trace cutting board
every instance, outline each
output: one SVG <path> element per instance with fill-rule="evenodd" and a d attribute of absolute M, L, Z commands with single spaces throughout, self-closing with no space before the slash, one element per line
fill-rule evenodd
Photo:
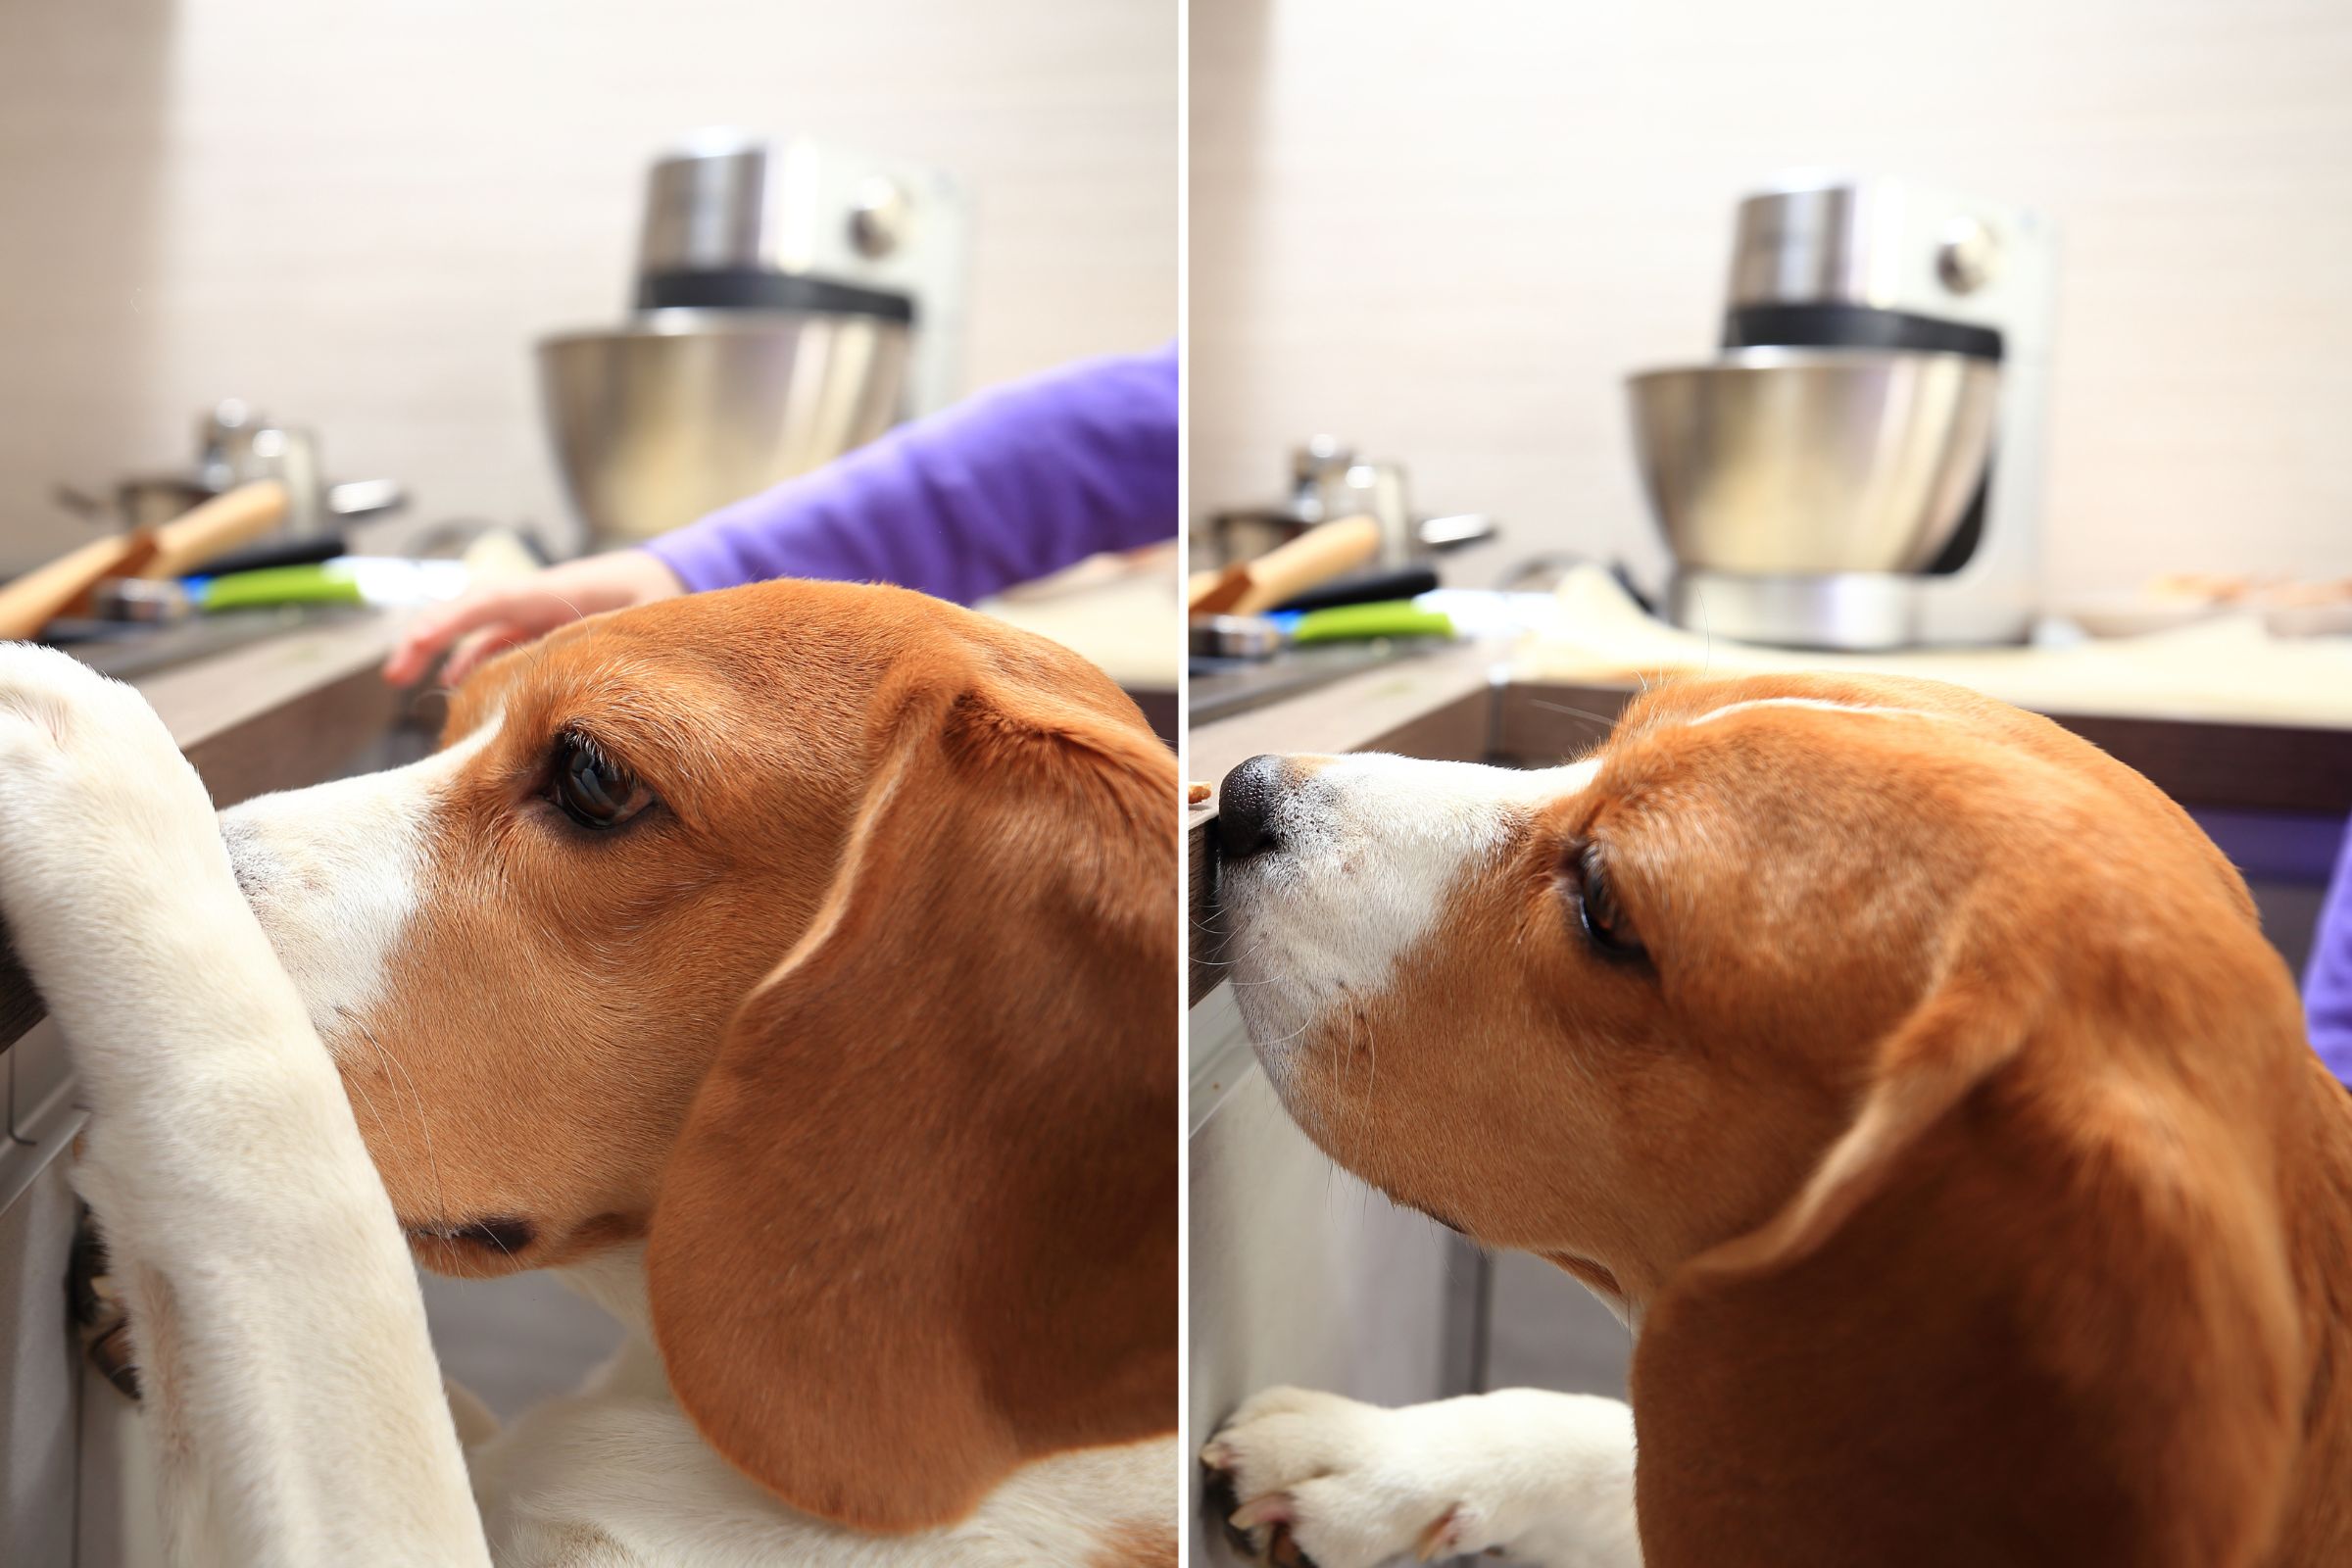
<path fill-rule="evenodd" d="M 1742 645 L 1673 626 L 1647 615 L 1603 569 L 1581 566 L 1560 583 L 1553 616 L 1518 644 L 1514 663 L 1521 679 L 1618 684 L 1688 674 L 1731 675 L 1793 671 L 1863 671 L 1945 680 L 2041 712 L 2352 728 L 2352 637 L 2273 638 L 2255 613 L 2221 617 L 2147 636 L 2085 640 L 2071 646 L 1916 650 L 1874 654 L 1840 654 Z"/>

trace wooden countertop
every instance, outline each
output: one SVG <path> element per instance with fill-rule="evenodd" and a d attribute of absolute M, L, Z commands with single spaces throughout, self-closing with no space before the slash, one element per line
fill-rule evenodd
<path fill-rule="evenodd" d="M 132 682 L 147 696 L 220 808 L 270 791 L 315 783 L 345 765 L 396 722 L 405 695 L 385 685 L 377 672 L 403 616 L 373 612 L 358 612 L 150 674 Z M 43 1015 L 39 1001 L 20 969 L 0 952 L 0 1050 L 13 1044 Z"/>

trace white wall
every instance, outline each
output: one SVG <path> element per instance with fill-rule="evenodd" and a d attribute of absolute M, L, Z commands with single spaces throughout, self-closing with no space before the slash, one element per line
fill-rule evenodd
<path fill-rule="evenodd" d="M 1716 340 L 1735 200 L 1770 171 L 1808 164 L 1902 174 L 2046 211 L 2062 228 L 2046 577 L 2058 595 L 2185 567 L 2352 571 L 2352 10 L 2340 0 L 1979 0 L 1958 7 L 1900 0 L 1685 0 L 1645 5 L 1571 0 L 1194 0 L 1192 11 L 1192 500 L 1195 515 L 1275 493 L 1289 444 L 1327 427 L 1407 465 L 1429 510 L 1497 512 L 1512 535 L 1477 571 L 1537 548 L 1577 547 L 1661 564 L 1633 471 L 1619 382 L 1629 368 L 1706 358 Z"/>
<path fill-rule="evenodd" d="M 543 330 L 615 319 L 625 305 L 644 164 L 681 131 L 715 122 L 812 135 L 951 169 L 977 205 L 966 384 L 980 386 L 1085 354 L 1152 346 L 1176 325 L 1176 18 L 1170 0 L 862 0 L 851 6 L 805 0 L 102 0 L 56 5 L 0 3 L 0 570 L 27 564 L 81 537 L 47 498 L 51 485 L 187 462 L 198 413 L 230 393 L 318 428 L 337 476 L 390 475 L 411 483 L 421 520 L 462 514 L 548 524 L 564 518 L 536 409 L 528 342 Z"/>

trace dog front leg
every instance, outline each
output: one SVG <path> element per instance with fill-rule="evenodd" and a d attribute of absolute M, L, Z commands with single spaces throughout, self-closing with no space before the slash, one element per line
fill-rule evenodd
<path fill-rule="evenodd" d="M 430 1344 L 411 1259 L 329 1058 L 236 884 L 204 788 L 142 698 L 58 653 L 0 643 L 0 901 L 21 956 L 71 1044 L 90 1122 L 76 1180 L 101 1220 L 127 1295 L 152 1431 L 159 1437 L 174 1559 L 188 1566 L 488 1564 L 488 1553 Z"/>

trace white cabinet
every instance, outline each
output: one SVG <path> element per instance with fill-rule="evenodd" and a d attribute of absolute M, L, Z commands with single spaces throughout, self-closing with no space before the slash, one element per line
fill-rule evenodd
<path fill-rule="evenodd" d="M 1229 986 L 1219 986 L 1191 1009 L 1189 1354 L 1188 1419 L 1199 1443 L 1244 1398 L 1271 1383 L 1298 1384 L 1393 1405 L 1471 1392 L 1476 1385 L 1483 1325 L 1483 1261 L 1470 1247 L 1428 1218 L 1404 1209 L 1334 1166 L 1288 1118 L 1250 1050 Z M 1237 1563 L 1203 1511 L 1196 1466 L 1189 1513 L 1187 1561 L 1194 1568 L 1232 1568 Z"/>
<path fill-rule="evenodd" d="M 68 1322 L 65 1279 L 76 1202 L 66 1181 L 64 1152 L 71 1129 L 59 1125 L 38 1145 L 0 1139 L 0 1563 L 12 1568 L 74 1568 L 80 1357 Z"/>

